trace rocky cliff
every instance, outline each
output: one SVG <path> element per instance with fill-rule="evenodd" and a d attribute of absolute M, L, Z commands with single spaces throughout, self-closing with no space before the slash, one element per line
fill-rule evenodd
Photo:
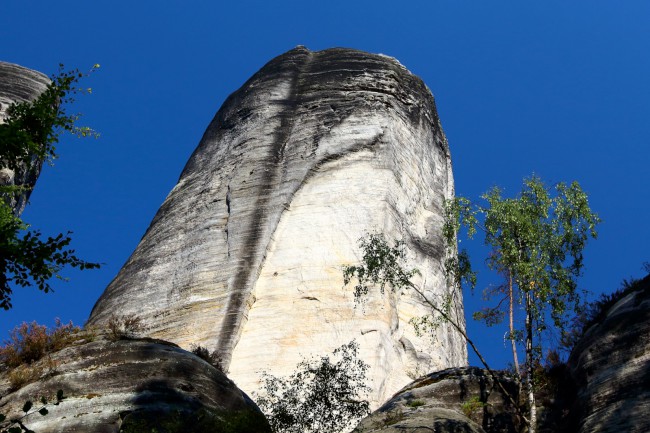
<path fill-rule="evenodd" d="M 144 339 L 112 338 L 105 332 L 85 332 L 80 334 L 65 348 L 47 355 L 41 360 L 0 373 L 0 411 L 12 420 L 24 415 L 22 408 L 26 401 L 34 401 L 34 407 L 22 421 L 25 426 L 39 433 L 77 432 L 82 433 L 138 433 L 156 431 L 171 433 L 193 431 L 222 431 L 245 433 L 271 432 L 268 424 L 256 405 L 223 374 L 205 361 L 169 343 Z M 48 412 L 44 417 L 36 411 L 43 406 L 39 400 L 44 397 L 49 402 L 44 407 Z M 56 395 L 60 390 L 64 399 L 57 403 Z"/>
<path fill-rule="evenodd" d="M 303 356 L 325 353 L 356 338 L 362 358 L 371 365 L 372 403 L 377 405 L 418 375 L 434 370 L 466 364 L 466 346 L 460 335 L 443 325 L 434 339 L 416 336 L 408 321 L 429 311 L 412 293 L 373 295 L 363 308 L 356 306 L 350 289 L 343 288 L 341 266 L 359 261 L 357 240 L 367 232 L 384 232 L 388 238 L 404 239 L 411 264 L 422 271 L 421 279 L 431 296 L 447 293 L 441 267 L 443 248 L 440 232 L 444 199 L 454 196 L 449 149 L 428 87 L 393 58 L 346 49 L 332 49 L 315 52 L 300 46 L 270 61 L 225 101 L 133 254 L 97 302 L 88 323 L 103 324 L 114 314 L 137 314 L 149 325 L 149 335 L 187 347 L 195 343 L 219 351 L 231 376 L 247 393 L 257 390 L 261 369 L 278 376 L 289 373 Z"/>
<path fill-rule="evenodd" d="M 45 90 L 50 81 L 47 76 L 39 72 L 14 64 L 0 61 L 0 124 L 5 119 L 7 109 L 13 104 L 33 101 Z M 24 209 L 41 170 L 42 161 L 33 160 L 31 165 L 26 165 L 17 170 L 8 169 L 2 162 L 2 155 L 0 155 L 0 185 L 22 185 L 28 188 L 21 194 L 13 195 L 9 200 L 15 215 L 20 215 Z"/>
<path fill-rule="evenodd" d="M 577 394 L 572 411 L 580 433 L 631 432 L 650 432 L 650 274 L 642 280 L 637 282 L 632 290 L 607 310 L 600 321 L 589 328 L 572 352 L 569 362 L 570 372 Z"/>

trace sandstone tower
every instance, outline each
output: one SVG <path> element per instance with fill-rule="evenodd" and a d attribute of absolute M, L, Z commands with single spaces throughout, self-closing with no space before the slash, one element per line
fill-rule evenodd
<path fill-rule="evenodd" d="M 429 311 L 413 293 L 373 295 L 363 308 L 355 305 L 351 288 L 343 288 L 341 266 L 359 261 L 358 239 L 368 232 L 383 232 L 387 238 L 403 239 L 409 252 L 409 263 L 422 271 L 421 281 L 430 293 L 447 293 L 442 271 L 443 249 L 441 233 L 443 201 L 454 195 L 450 155 L 431 94 L 427 87 L 393 58 L 347 49 L 332 49 L 314 52 L 299 46 L 269 62 L 225 101 L 133 254 L 97 302 L 88 323 L 105 323 L 112 314 L 136 314 L 144 320 L 151 336 L 175 342 L 188 349 L 193 343 L 221 351 L 229 375 L 246 393 L 256 391 L 263 369 L 277 376 L 290 373 L 303 356 L 325 354 L 355 338 L 360 345 L 360 355 L 370 366 L 373 407 L 385 400 L 417 374 L 468 363 L 465 342 L 452 328 L 440 327 L 435 339 L 416 336 L 408 321 Z"/>

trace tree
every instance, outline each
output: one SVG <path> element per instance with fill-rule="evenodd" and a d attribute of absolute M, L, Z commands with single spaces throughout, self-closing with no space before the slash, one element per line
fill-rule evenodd
<path fill-rule="evenodd" d="M 353 341 L 334 350 L 334 362 L 327 356 L 323 356 L 318 359 L 304 359 L 298 364 L 294 373 L 286 378 L 279 378 L 266 374 L 263 379 L 262 394 L 256 396 L 257 404 L 267 417 L 273 432 L 284 433 L 338 433 L 369 413 L 369 403 L 362 397 L 370 390 L 365 384 L 368 365 L 357 358 L 358 344 Z"/>
<path fill-rule="evenodd" d="M 523 335 L 526 364 L 526 376 L 529 411 L 528 421 L 530 433 L 536 432 L 536 419 L 534 370 L 541 357 L 543 340 L 542 334 L 553 329 L 563 332 L 568 323 L 568 312 L 580 313 L 582 306 L 582 292 L 578 290 L 577 279 L 581 274 L 583 265 L 583 250 L 589 237 L 596 238 L 597 234 L 595 228 L 601 219 L 589 208 L 587 196 L 576 181 L 570 184 L 560 183 L 554 187 L 555 194 L 536 176 L 525 180 L 521 193 L 515 198 L 503 198 L 499 188 L 493 188 L 482 196 L 487 205 L 475 205 L 465 198 L 457 198 L 447 204 L 446 211 L 445 238 L 448 248 L 455 248 L 457 232 L 462 226 L 466 227 L 470 238 L 479 230 L 484 232 L 486 244 L 491 250 L 486 260 L 488 268 L 507 276 L 506 292 L 510 302 L 510 312 L 515 302 L 520 306 L 525 316 L 525 324 L 521 333 L 515 330 L 513 324 L 513 313 L 509 312 L 510 322 L 510 338 L 513 342 L 513 355 L 516 356 L 515 342 L 517 335 Z M 468 254 L 464 251 L 459 254 L 465 264 L 461 268 L 458 262 L 450 262 L 455 274 L 464 277 L 471 276 L 471 287 L 477 281 L 470 267 Z M 500 303 L 493 307 L 488 307 L 476 316 L 489 324 L 498 323 L 503 316 Z M 468 281 L 464 278 L 456 281 Z"/>
<path fill-rule="evenodd" d="M 455 296 L 462 283 L 475 284 L 476 279 L 469 264 L 469 257 L 463 252 L 456 254 L 455 247 L 449 246 L 445 263 L 445 270 L 449 285 L 452 289 L 449 294 L 431 298 L 424 287 L 419 287 L 410 280 L 420 272 L 416 269 L 407 269 L 405 261 L 405 246 L 403 241 L 396 241 L 391 247 L 382 234 L 370 233 L 358 241 L 362 252 L 362 259 L 359 265 L 343 266 L 344 285 L 348 285 L 355 279 L 354 294 L 356 302 L 362 302 L 372 288 L 378 288 L 382 294 L 387 290 L 397 292 L 412 289 L 431 310 L 430 314 L 410 320 L 418 336 L 427 331 L 432 332 L 445 323 L 451 325 L 467 342 L 496 384 L 508 399 L 514 408 L 520 408 L 517 399 L 508 392 L 482 355 L 477 346 L 465 331 L 463 315 L 459 299 Z M 526 423 L 526 418 L 520 414 Z"/>
<path fill-rule="evenodd" d="M 35 101 L 15 104 L 8 108 L 4 123 L 0 124 L 0 166 L 16 172 L 20 170 L 37 170 L 45 162 L 52 163 L 57 158 L 56 145 L 62 132 L 68 132 L 81 136 L 98 136 L 91 128 L 75 126 L 79 116 L 66 113 L 66 106 L 74 101 L 74 94 L 91 91 L 77 87 L 78 80 L 86 75 L 76 70 L 64 72 L 60 64 L 60 70 L 45 90 Z M 66 265 L 82 269 L 98 268 L 100 264 L 83 261 L 77 257 L 74 250 L 67 248 L 71 241 L 70 232 L 44 238 L 39 230 L 29 230 L 29 225 L 20 218 L 20 210 L 14 205 L 20 196 L 29 194 L 30 185 L 0 185 L 0 308 L 11 309 L 11 296 L 13 288 L 33 286 L 46 293 L 52 290 L 49 281 L 53 278 L 61 278 L 59 273 Z M 100 66 L 95 64 L 93 71 Z"/>

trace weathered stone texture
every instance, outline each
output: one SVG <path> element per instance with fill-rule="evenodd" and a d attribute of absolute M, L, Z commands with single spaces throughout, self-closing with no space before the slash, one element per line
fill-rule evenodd
<path fill-rule="evenodd" d="M 603 321 L 591 327 L 573 350 L 569 362 L 570 369 L 577 391 L 573 417 L 579 420 L 579 433 L 632 432 L 650 432 L 650 275 L 639 283 L 638 289 L 630 293 L 611 307 Z"/>
<path fill-rule="evenodd" d="M 486 370 L 474 367 L 448 369 L 427 375 L 411 383 L 400 391 L 380 408 L 362 421 L 353 432 L 357 433 L 428 432 L 452 433 L 460 432 L 475 433 L 514 433 L 518 431 L 519 425 L 515 410 Z M 497 373 L 500 382 L 517 402 L 518 396 L 518 387 L 515 381 L 502 373 Z"/>
<path fill-rule="evenodd" d="M 50 81 L 47 76 L 39 72 L 14 64 L 0 61 L 0 124 L 5 120 L 7 109 L 13 104 L 33 101 L 45 90 Z M 23 185 L 28 187 L 25 192 L 9 199 L 15 215 L 20 215 L 24 209 L 41 170 L 42 161 L 34 160 L 31 165 L 22 167 L 18 171 L 7 168 L 2 162 L 2 157 L 0 153 L 0 185 Z"/>
<path fill-rule="evenodd" d="M 355 306 L 351 289 L 343 287 L 341 266 L 359 261 L 357 240 L 370 230 L 405 240 L 411 264 L 422 271 L 421 279 L 432 296 L 448 293 L 441 267 L 443 248 L 441 233 L 443 200 L 454 195 L 449 149 L 436 112 L 433 97 L 423 82 L 390 57 L 341 48 L 314 52 L 300 46 L 271 61 L 225 101 L 131 258 L 99 299 L 91 315 L 90 323 L 105 323 L 112 314 L 138 314 L 150 327 L 152 336 L 175 342 L 184 347 L 195 343 L 220 351 L 232 377 L 242 389 L 252 392 L 258 389 L 261 369 L 279 375 L 290 373 L 303 356 L 325 353 L 356 338 L 362 358 L 371 365 L 372 402 L 375 406 L 410 381 L 409 375 L 466 364 L 466 348 L 461 336 L 449 327 L 440 327 L 435 344 L 429 337 L 417 337 L 408 321 L 429 311 L 413 293 L 372 295 L 364 308 Z"/>
<path fill-rule="evenodd" d="M 55 403 L 57 391 L 62 390 L 65 397 L 59 405 L 50 404 L 46 406 L 49 413 L 44 417 L 34 411 L 22 421 L 26 426 L 39 433 L 77 432 L 82 433 L 116 433 L 135 420 L 146 419 L 148 428 L 140 431 L 169 431 L 161 428 L 160 422 L 178 413 L 186 428 L 191 425 L 192 415 L 207 410 L 225 417 L 246 416 L 256 428 L 231 431 L 251 432 L 269 432 L 268 424 L 255 404 L 223 374 L 202 359 L 169 343 L 146 340 L 109 340 L 102 333 L 93 339 L 83 341 L 49 355 L 27 368 L 40 372 L 36 380 L 12 391 L 10 380 L 11 370 L 0 374 L 0 411 L 10 419 L 21 417 L 23 404 L 29 400 L 33 401 L 35 409 L 40 407 L 39 398 L 43 396 Z"/>

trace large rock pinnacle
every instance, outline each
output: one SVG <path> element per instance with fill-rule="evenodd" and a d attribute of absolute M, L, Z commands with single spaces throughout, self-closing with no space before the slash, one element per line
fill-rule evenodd
<path fill-rule="evenodd" d="M 332 49 L 314 52 L 300 46 L 270 61 L 225 102 L 209 126 L 176 185 L 162 205 L 138 247 L 95 305 L 89 323 L 105 323 L 112 314 L 138 314 L 149 326 L 150 335 L 186 346 L 197 344 L 220 351 L 231 376 L 247 393 L 257 390 L 261 369 L 277 375 L 290 373 L 302 356 L 327 353 L 355 338 L 360 345 L 360 356 L 371 365 L 372 402 L 376 405 L 410 381 L 409 377 L 433 370 L 466 364 L 466 346 L 460 335 L 443 325 L 434 339 L 416 336 L 408 320 L 428 312 L 414 293 L 372 295 L 364 306 L 355 306 L 351 288 L 343 288 L 341 266 L 359 262 L 358 238 L 370 231 L 405 240 L 411 266 L 421 269 L 421 281 L 432 296 L 449 293 L 441 269 L 444 251 L 440 232 L 444 199 L 454 196 L 449 150 L 431 94 L 423 82 L 390 57 L 346 49 Z"/>

